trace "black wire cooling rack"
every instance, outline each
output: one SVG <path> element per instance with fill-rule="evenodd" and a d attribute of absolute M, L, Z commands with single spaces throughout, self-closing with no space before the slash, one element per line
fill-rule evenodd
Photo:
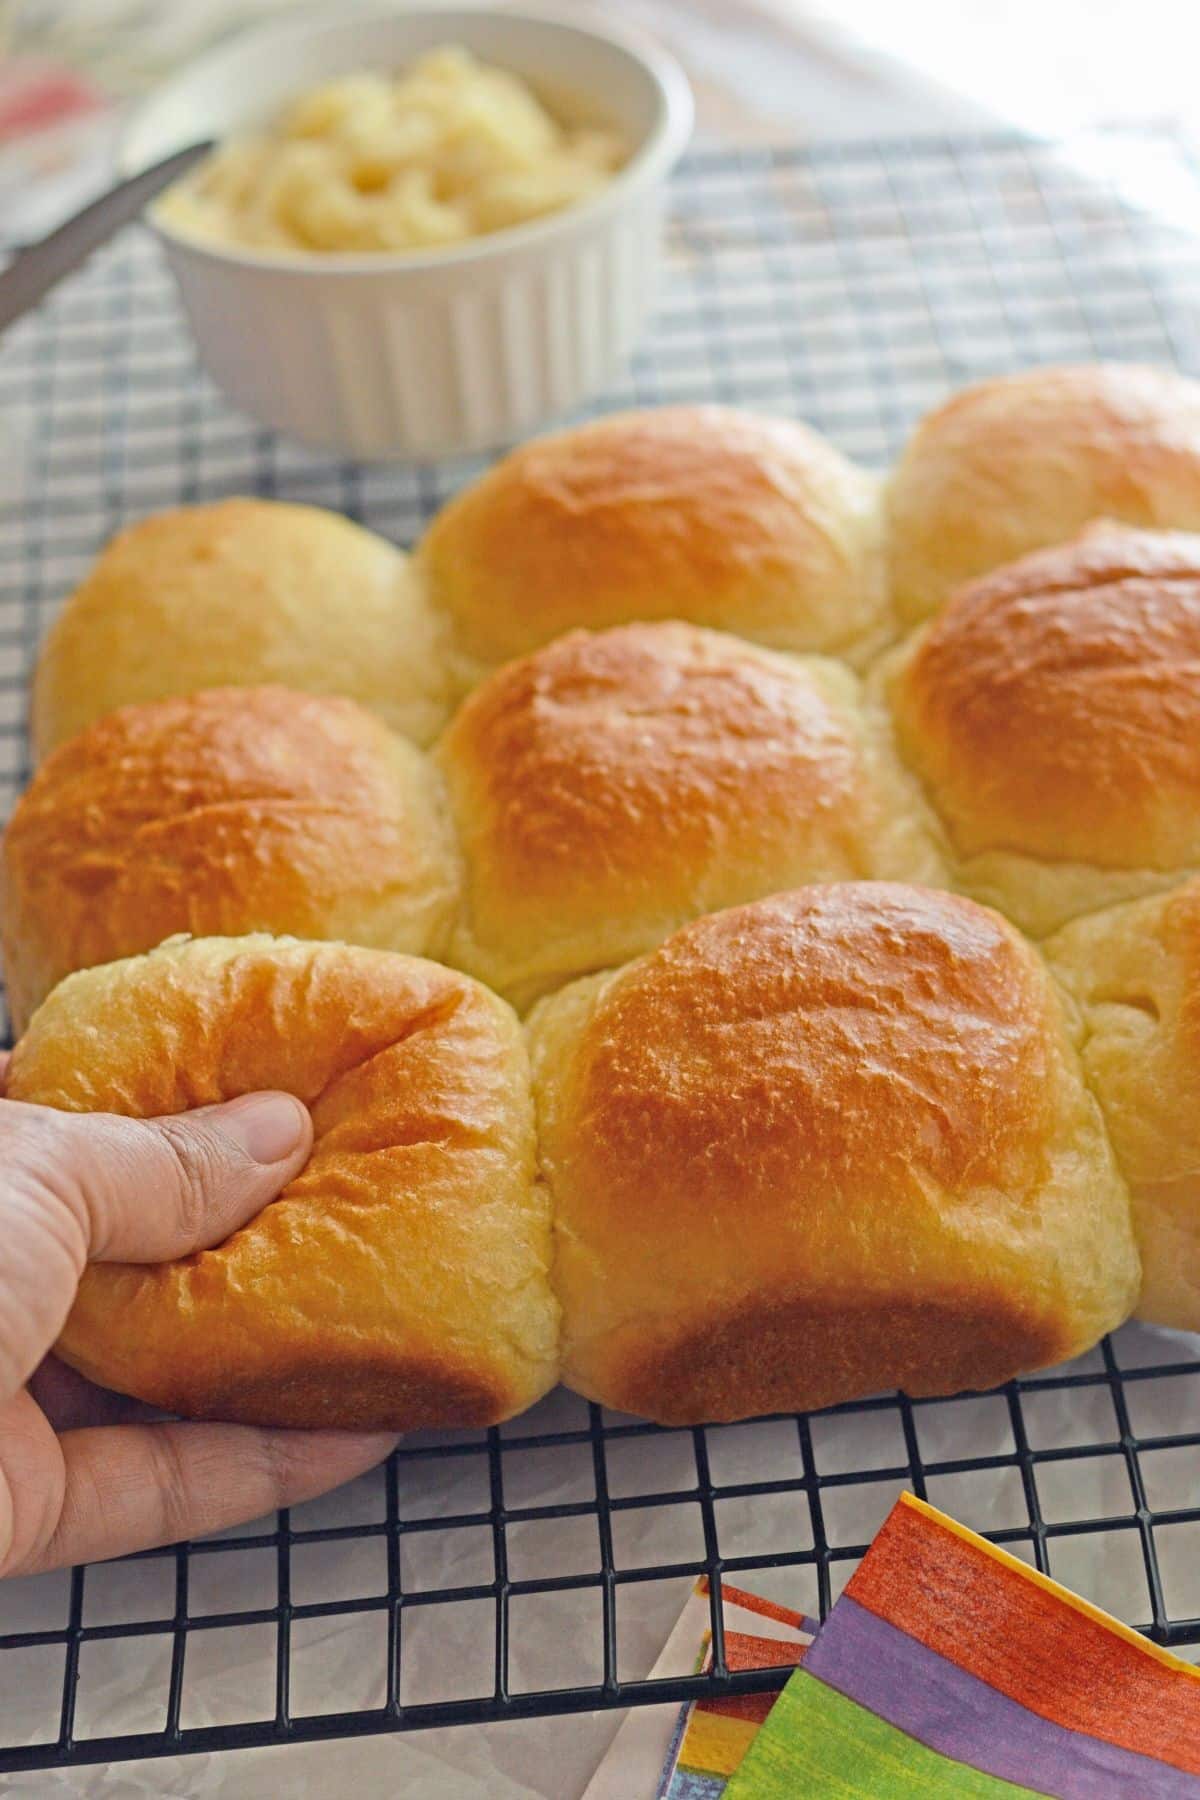
<path fill-rule="evenodd" d="M 778 1686 L 786 1670 L 728 1672 L 717 1602 L 722 1577 L 823 1616 L 900 1489 L 910 1487 L 1170 1646 L 1200 1646 L 1200 1344 L 1129 1327 L 1076 1364 L 984 1396 L 917 1402 L 890 1396 L 820 1414 L 691 1431 L 658 1431 L 560 1393 L 498 1432 L 409 1439 L 382 1470 L 334 1496 L 211 1540 L 0 1587 L 0 1771 L 616 1707 Z M 1039 361 L 1115 356 L 1200 368 L 1200 180 L 1185 143 L 1153 129 L 1052 147 L 995 139 L 693 155 L 676 181 L 672 278 L 651 339 L 605 406 L 712 398 L 805 417 L 865 462 L 885 463 L 917 413 L 965 380 Z M 326 502 L 404 541 L 477 465 L 358 469 L 289 448 L 230 412 L 200 376 L 155 252 L 135 233 L 117 245 L 8 338 L 0 362 L 0 803 L 5 811 L 24 778 L 27 671 L 42 627 L 104 538 L 125 520 L 164 506 L 243 490 Z M 712 1579 L 713 1673 L 655 1681 L 645 1678 L 696 1575 Z"/>

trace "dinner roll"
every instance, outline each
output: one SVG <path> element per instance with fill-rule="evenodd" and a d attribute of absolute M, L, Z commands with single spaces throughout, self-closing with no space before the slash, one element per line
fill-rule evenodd
<path fill-rule="evenodd" d="M 425 755 L 352 701 L 265 687 L 219 689 L 126 707 L 99 720 L 50 755 L 17 805 L 2 842 L 0 902 L 9 1003 L 18 1031 L 53 984 L 70 971 L 151 948 L 172 933 L 236 934 L 263 929 L 421 953 L 440 951 L 458 893 L 458 856 L 440 782 Z"/>
<path fill-rule="evenodd" d="M 1200 988 L 1200 883 L 1192 882 L 1174 892 L 1137 901 L 1076 921 L 1046 945 L 1053 970 L 1075 999 L 1081 1014 L 1084 1070 L 1101 1104 L 1116 1154 L 1131 1191 L 1144 1274 L 1138 1314 L 1153 1323 L 1200 1332 Z"/>
<path fill-rule="evenodd" d="M 700 913 L 807 881 L 880 874 L 937 880 L 943 870 L 933 843 L 935 832 L 914 781 L 902 774 L 859 710 L 855 677 L 833 661 L 788 658 L 699 627 L 663 622 L 571 634 L 495 673 L 465 701 L 438 747 L 465 857 L 463 909 L 450 957 L 522 1006 L 566 978 L 628 960 Z"/>
<path fill-rule="evenodd" d="M 254 499 L 232 499 L 155 515 L 126 528 L 111 541 L 55 622 L 43 644 L 34 679 L 32 721 L 35 754 L 40 757 L 95 719 L 122 705 L 210 687 L 278 682 L 305 691 L 346 695 L 375 710 L 396 729 L 423 743 L 433 738 L 447 714 L 446 679 L 438 628 L 401 550 L 335 514 L 315 508 Z"/>
<path fill-rule="evenodd" d="M 920 422 L 891 477 L 887 497 L 889 558 L 894 601 L 902 619 L 910 623 L 933 613 L 962 582 L 1041 546 L 1064 541 L 1093 518 L 1107 517 L 1142 526 L 1200 528 L 1200 385 L 1171 372 L 1133 365 L 1106 364 L 1034 368 L 962 389 Z"/>
<path fill-rule="evenodd" d="M 1200 537 L 1106 525 L 1089 529 L 1069 544 L 1036 553 L 961 590 L 912 646 L 882 668 L 879 683 L 891 693 L 901 749 L 919 773 L 954 842 L 960 885 L 979 899 L 995 904 L 1031 934 L 1043 935 L 1080 912 L 1171 884 L 1200 865 Z"/>
<path fill-rule="evenodd" d="M 806 888 L 695 921 L 650 955 L 613 974 L 584 979 L 542 1003 L 530 1023 L 542 1160 L 556 1215 L 556 1283 L 564 1311 L 563 1378 L 590 1398 L 673 1425 L 817 1407 L 898 1386 L 917 1396 L 985 1386 L 1079 1353 L 1129 1313 L 1139 1280 L 1126 1192 L 1064 1026 L 1061 1004 L 1035 951 L 999 916 L 955 895 L 883 882 Z"/>
<path fill-rule="evenodd" d="M 529 652 L 572 627 L 600 628 L 636 620 L 676 618 L 731 631 L 780 650 L 840 653 L 859 661 L 892 636 L 878 535 L 877 483 L 802 425 L 709 406 L 650 409 L 614 416 L 521 446 L 460 494 L 436 517 L 417 553 L 431 596 L 452 621 L 465 683 L 489 666 Z"/>
<path fill-rule="evenodd" d="M 85 1272 L 57 1352 L 91 1379 L 183 1415 L 288 1427 L 332 1426 L 390 1430 L 497 1422 L 533 1403 L 556 1378 L 557 1308 L 548 1282 L 549 1228 L 546 1196 L 536 1180 L 534 1126 L 525 1048 L 511 1010 L 471 979 L 423 960 L 361 948 L 252 936 L 239 939 L 172 940 L 150 954 L 71 975 L 44 1002 L 14 1053 L 7 1082 L 10 1097 L 69 1110 L 156 1117 L 265 1088 L 285 1088 L 311 1107 L 316 1138 L 309 1163 L 278 1199 L 220 1246 L 165 1265 L 92 1264 Z"/>

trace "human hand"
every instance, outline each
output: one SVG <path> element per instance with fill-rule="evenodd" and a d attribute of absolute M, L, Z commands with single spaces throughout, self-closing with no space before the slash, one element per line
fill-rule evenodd
<path fill-rule="evenodd" d="M 69 1312 L 82 1271 L 88 1261 L 162 1262 L 220 1242 L 272 1200 L 306 1162 L 313 1131 L 306 1109 L 288 1094 L 256 1095 L 168 1119 L 140 1121 L 104 1114 L 70 1114 L 0 1098 L 0 1576 L 26 1574 L 198 1536 L 317 1495 L 369 1469 L 393 1448 L 395 1435 L 361 1432 L 273 1430 L 226 1424 L 163 1422 L 147 1408 L 98 1388 L 48 1354 Z M 7 1058 L 0 1057 L 0 1095 Z"/>

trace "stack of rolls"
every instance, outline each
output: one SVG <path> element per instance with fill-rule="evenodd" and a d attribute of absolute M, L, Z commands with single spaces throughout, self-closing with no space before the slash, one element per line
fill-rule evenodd
<path fill-rule="evenodd" d="M 225 501 L 144 520 L 114 539 L 50 631 L 34 679 L 36 771 L 4 834 L 0 897 L 8 1002 L 19 1031 L 8 1093 L 58 1107 L 157 1115 L 267 1086 L 288 1088 L 313 1109 L 317 1145 L 302 1176 L 228 1243 L 174 1266 L 90 1268 L 59 1349 L 92 1378 L 187 1415 L 295 1425 L 481 1425 L 519 1412 L 560 1377 L 594 1400 L 674 1424 L 809 1408 L 896 1386 L 919 1395 L 990 1385 L 1081 1352 L 1128 1315 L 1200 1330 L 1200 1189 L 1189 1099 L 1200 1061 L 1200 521 L 1200 388 L 1164 372 L 1115 367 L 1031 371 L 969 389 L 921 422 L 890 479 L 880 484 L 804 427 L 709 406 L 619 415 L 518 449 L 444 507 L 411 557 L 332 514 L 266 501 Z"/>

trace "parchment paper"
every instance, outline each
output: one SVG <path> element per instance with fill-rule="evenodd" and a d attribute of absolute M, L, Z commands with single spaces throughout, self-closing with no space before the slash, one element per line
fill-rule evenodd
<path fill-rule="evenodd" d="M 3 1794 L 246 1796 L 402 1795 L 420 1800 L 577 1800 L 622 1720 L 619 1713 L 596 1714 L 8 1778 Z M 1144 1624 L 1150 1609 L 1137 1532 L 1114 1522 L 1134 1508 L 1109 1382 L 1026 1394 L 1021 1412 L 1032 1448 L 1094 1442 L 1097 1455 L 1039 1465 L 1035 1478 L 1043 1517 L 1100 1520 L 1098 1530 L 1051 1540 L 1052 1574 L 1123 1619 Z M 1013 1458 L 1002 1468 L 925 1476 L 927 1497 L 967 1524 L 984 1531 L 1028 1524 L 1006 1399 L 999 1394 L 916 1407 L 919 1454 L 926 1465 L 1000 1455 Z M 811 1419 L 817 1476 L 861 1473 L 861 1480 L 819 1487 L 825 1533 L 834 1550 L 867 1544 L 910 1475 L 898 1407 Z M 384 1614 L 301 1622 L 291 1644 L 294 1714 L 381 1705 L 385 1692 Z M 777 1567 L 772 1558 L 813 1545 L 812 1514 L 804 1491 L 716 1500 L 721 1554 L 756 1559 L 731 1580 L 814 1615 L 818 1596 L 813 1566 Z M 87 1643 L 80 1660 L 78 1735 L 160 1728 L 165 1714 L 172 1637 L 157 1634 Z M 598 1588 L 512 1601 L 511 1689 L 596 1682 L 602 1673 Z M 405 1613 L 403 1698 L 414 1702 L 491 1690 L 493 1603 L 469 1600 Z M 271 1716 L 274 1690 L 274 1626 L 190 1633 L 182 1723 L 189 1726 Z M 504 1504 L 511 1509 L 594 1499 L 590 1445 L 520 1446 L 532 1432 L 576 1431 L 586 1422 L 582 1403 L 561 1390 L 504 1431 Z M 410 1448 L 455 1441 L 463 1456 L 404 1460 L 400 1473 L 401 1518 L 437 1518 L 487 1508 L 486 1465 L 479 1436 L 412 1440 Z M 772 1420 L 706 1431 L 712 1480 L 717 1487 L 804 1475 L 794 1421 Z M 190 1610 L 214 1612 L 275 1604 L 274 1550 L 236 1550 L 237 1540 L 270 1522 L 225 1537 L 226 1550 L 191 1557 Z M 704 1558 L 700 1508 L 692 1502 L 614 1512 L 614 1550 L 619 1569 Z M 697 1482 L 691 1433 L 608 1438 L 606 1460 L 612 1497 L 690 1490 Z M 595 1514 L 512 1523 L 507 1534 L 511 1578 L 596 1571 L 600 1562 Z M 618 1645 L 622 1678 L 649 1674 L 690 1592 L 688 1578 L 618 1586 Z M 85 1624 L 169 1616 L 173 1606 L 174 1560 L 94 1566 L 85 1576 Z M 293 1549 L 292 1596 L 297 1603 L 384 1590 L 382 1536 Z M 491 1532 L 470 1527 L 402 1537 L 403 1587 L 409 1592 L 492 1580 Z M 0 1737 L 18 1743 L 56 1732 L 63 1657 L 60 1647 L 30 1652 L 19 1678 L 4 1653 Z M 1200 1431 L 1200 1381 L 1188 1375 L 1127 1382 L 1126 1403 L 1139 1436 Z M 66 1617 L 67 1577 L 56 1575 L 0 1586 L 0 1631 L 60 1628 Z M 1193 1526 L 1156 1533 L 1168 1605 L 1176 1617 L 1200 1613 L 1200 1565 Z M 383 1479 L 374 1475 L 291 1514 L 293 1529 L 382 1519 Z M 1195 1504 L 1196 1451 L 1142 1452 L 1142 1472 L 1155 1510 Z M 1197 1342 L 1128 1326 L 1115 1339 L 1125 1369 L 1194 1357 Z M 835 1595 L 855 1564 L 849 1556 L 831 1564 Z M 1100 1373 L 1096 1351 L 1071 1367 Z M 1008 1546 L 1031 1559 L 1028 1542 Z"/>

